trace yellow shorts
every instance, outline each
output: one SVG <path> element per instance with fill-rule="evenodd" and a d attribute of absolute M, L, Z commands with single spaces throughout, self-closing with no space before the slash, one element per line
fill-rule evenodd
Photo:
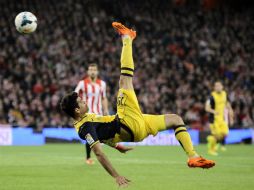
<path fill-rule="evenodd" d="M 166 129 L 165 119 L 165 115 L 156 115 L 142 114 L 141 110 L 140 109 L 136 95 L 134 91 L 134 90 L 119 89 L 118 95 L 117 98 L 117 114 L 121 122 L 122 123 L 126 125 L 132 132 L 134 136 L 134 142 L 138 142 L 141 141 L 149 135 L 156 135 L 158 132 Z"/>
<path fill-rule="evenodd" d="M 215 122 L 210 124 L 211 133 L 214 135 L 224 136 L 228 135 L 229 131 L 228 124 L 224 121 L 215 121 Z"/>

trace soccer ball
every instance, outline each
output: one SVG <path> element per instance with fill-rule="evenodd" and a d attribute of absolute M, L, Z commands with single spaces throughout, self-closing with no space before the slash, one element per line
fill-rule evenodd
<path fill-rule="evenodd" d="M 34 32 L 36 30 L 37 26 L 37 17 L 36 19 L 35 15 L 30 12 L 22 12 L 18 14 L 15 19 L 15 24 L 17 31 L 24 34 L 28 34 Z"/>

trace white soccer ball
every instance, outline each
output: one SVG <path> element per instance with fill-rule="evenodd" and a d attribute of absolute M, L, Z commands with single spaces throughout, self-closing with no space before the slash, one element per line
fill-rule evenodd
<path fill-rule="evenodd" d="M 30 12 L 22 12 L 18 14 L 15 19 L 15 24 L 16 28 L 18 31 L 18 32 L 26 34 L 31 33 L 35 31 L 37 27 L 37 19 L 35 15 Z"/>

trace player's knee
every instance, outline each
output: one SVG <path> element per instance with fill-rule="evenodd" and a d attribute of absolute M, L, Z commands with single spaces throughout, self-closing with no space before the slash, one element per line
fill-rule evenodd
<path fill-rule="evenodd" d="M 183 121 L 182 117 L 176 114 L 174 114 L 174 122 L 175 126 L 182 125 L 184 125 L 184 121 Z"/>
<path fill-rule="evenodd" d="M 166 126 L 168 127 L 172 127 L 182 125 L 184 125 L 184 121 L 183 121 L 182 117 L 178 116 L 180 115 L 174 114 L 166 114 L 165 117 Z"/>
<path fill-rule="evenodd" d="M 124 81 L 122 77 L 120 77 L 119 82 L 119 87 L 122 88 L 120 87 L 124 86 Z"/>
<path fill-rule="evenodd" d="M 223 136 L 220 134 L 216 134 L 214 135 L 216 139 L 217 140 L 219 141 L 222 140 Z"/>
<path fill-rule="evenodd" d="M 132 77 L 122 76 L 121 74 L 119 81 L 119 87 L 125 89 L 133 89 L 132 81 Z"/>

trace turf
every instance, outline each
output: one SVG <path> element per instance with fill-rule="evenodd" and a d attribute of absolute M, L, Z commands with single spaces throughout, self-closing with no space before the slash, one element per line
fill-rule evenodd
<path fill-rule="evenodd" d="M 167 190 L 171 189 L 176 190 L 189 190 L 193 189 L 216 190 L 246 190 L 254 188 L 254 146 L 240 145 L 231 145 L 226 152 L 221 153 L 218 157 L 213 157 L 216 161 L 216 167 L 210 170 L 196 169 L 189 169 L 186 165 L 186 158 L 181 148 L 177 146 L 163 147 L 154 147 L 150 146 L 144 147 L 135 147 L 135 150 L 126 154 L 121 154 L 114 150 L 104 146 L 103 148 L 117 170 L 123 175 L 131 179 L 133 184 L 127 189 L 134 190 Z M 84 147 L 79 144 L 57 144 L 35 147 L 0 147 L 0 190 L 58 190 L 62 189 L 79 190 L 107 190 L 118 189 L 114 181 L 103 169 L 98 162 L 92 166 L 88 166 L 84 164 Z M 204 145 L 195 148 L 205 157 L 213 158 L 205 154 L 206 150 Z"/>

